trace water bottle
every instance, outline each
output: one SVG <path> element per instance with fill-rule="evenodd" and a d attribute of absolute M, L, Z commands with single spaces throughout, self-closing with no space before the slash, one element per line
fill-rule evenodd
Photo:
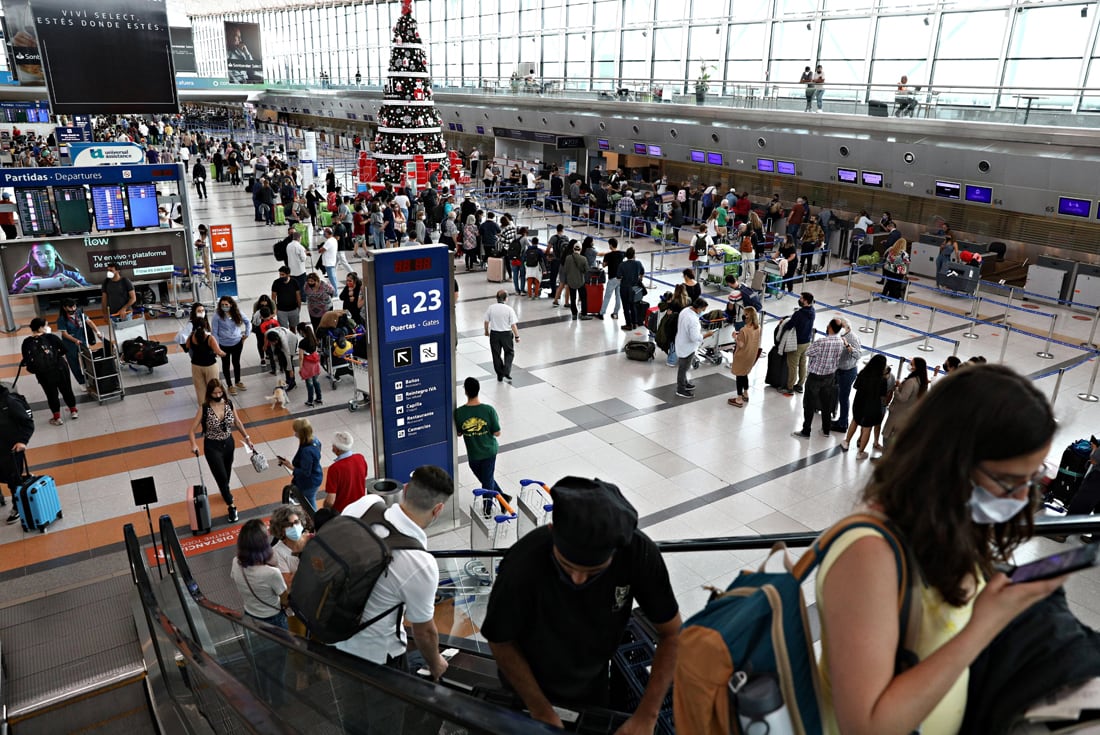
<path fill-rule="evenodd" d="M 737 691 L 737 711 L 743 735 L 794 735 L 794 728 L 787 707 L 784 702 L 776 677 L 770 674 L 753 674 Z"/>

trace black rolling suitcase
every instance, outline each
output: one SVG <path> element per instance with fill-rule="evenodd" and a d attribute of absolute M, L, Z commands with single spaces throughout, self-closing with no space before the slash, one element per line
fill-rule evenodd
<path fill-rule="evenodd" d="M 1059 510 L 1068 508 L 1081 486 L 1085 474 L 1089 467 L 1089 462 L 1092 450 L 1088 439 L 1080 439 L 1067 446 L 1063 452 L 1056 476 L 1048 485 L 1044 498 L 1044 502 L 1051 507 Z"/>
<path fill-rule="evenodd" d="M 974 294 L 981 276 L 980 267 L 971 264 L 959 263 L 945 263 L 937 274 L 937 286 L 944 289 L 970 294 Z"/>
<path fill-rule="evenodd" d="M 778 388 L 786 389 L 788 378 L 788 367 L 785 355 L 779 353 L 777 346 L 773 346 L 768 353 L 767 368 L 765 379 L 765 384 Z"/>

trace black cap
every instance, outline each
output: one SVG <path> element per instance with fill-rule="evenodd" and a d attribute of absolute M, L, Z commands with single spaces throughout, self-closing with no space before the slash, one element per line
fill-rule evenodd
<path fill-rule="evenodd" d="M 558 481 L 550 490 L 554 505 L 552 531 L 554 544 L 565 559 L 579 566 L 597 566 L 607 561 L 617 549 L 628 546 L 637 526 L 638 516 L 636 509 L 625 499 L 616 485 L 598 480 L 569 476 Z"/>

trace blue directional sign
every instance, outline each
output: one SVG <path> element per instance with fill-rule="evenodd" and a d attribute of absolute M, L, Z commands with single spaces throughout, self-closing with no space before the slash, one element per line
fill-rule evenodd
<path fill-rule="evenodd" d="M 453 296 L 451 266 L 454 258 L 444 245 L 428 245 L 373 252 L 367 264 L 366 280 L 371 296 L 371 313 L 375 316 L 371 344 L 372 401 L 374 413 L 375 459 L 381 473 L 400 481 L 406 481 L 413 470 L 424 464 L 439 465 L 454 476 L 455 441 L 453 427 L 454 392 L 453 355 Z"/>

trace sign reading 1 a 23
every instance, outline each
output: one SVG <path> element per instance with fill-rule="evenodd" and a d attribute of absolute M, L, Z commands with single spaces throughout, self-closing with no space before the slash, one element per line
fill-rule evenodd
<path fill-rule="evenodd" d="M 382 307 L 384 336 L 387 341 L 393 341 L 419 338 L 444 333 L 446 315 L 444 311 L 444 279 L 438 278 L 411 282 L 384 285 Z"/>

